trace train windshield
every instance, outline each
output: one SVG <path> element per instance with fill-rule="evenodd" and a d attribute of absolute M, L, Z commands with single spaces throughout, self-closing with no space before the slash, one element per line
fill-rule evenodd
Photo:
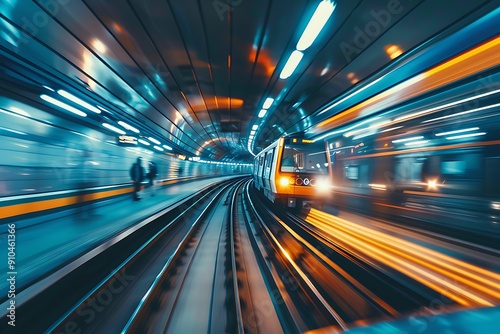
<path fill-rule="evenodd" d="M 281 162 L 281 166 L 280 170 L 283 172 L 307 172 L 323 174 L 328 174 L 328 163 L 324 143 L 313 143 L 305 145 L 303 144 L 289 144 L 285 145 Z"/>

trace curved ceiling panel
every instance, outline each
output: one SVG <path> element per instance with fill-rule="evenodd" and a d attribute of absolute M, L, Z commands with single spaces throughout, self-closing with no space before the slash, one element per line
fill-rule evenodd
<path fill-rule="evenodd" d="M 313 136 L 322 129 L 316 125 L 375 94 L 374 87 L 365 89 L 371 82 L 400 67 L 398 76 L 388 76 L 376 90 L 387 89 L 409 76 L 401 67 L 418 54 L 425 54 L 445 38 L 498 7 L 499 0 L 462 1 L 440 0 L 339 0 L 335 2 L 335 10 L 312 46 L 303 51 L 304 55 L 293 74 L 285 80 L 278 77 L 320 1 L 256 0 L 209 1 L 195 0 L 53 0 L 37 1 L 5 0 L 0 6 L 0 68 L 4 75 L 3 82 L 26 83 L 26 98 L 44 104 L 38 94 L 57 94 L 46 90 L 43 85 L 65 90 L 106 111 L 89 117 L 89 126 L 97 128 L 103 120 L 113 124 L 123 120 L 170 145 L 179 153 L 217 159 L 247 161 L 252 157 L 249 148 L 255 153 L 284 133 L 308 130 Z M 264 117 L 257 117 L 268 96 L 275 99 Z M 363 90 L 355 99 L 341 99 L 356 90 Z M 420 61 L 421 71 L 434 65 L 431 59 L 425 63 Z M 249 144 L 251 129 L 259 127 Z"/>

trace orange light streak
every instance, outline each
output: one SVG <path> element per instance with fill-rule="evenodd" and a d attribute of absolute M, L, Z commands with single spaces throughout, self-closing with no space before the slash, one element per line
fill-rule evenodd
<path fill-rule="evenodd" d="M 461 282 L 470 284 L 474 288 L 488 294 L 500 299 L 500 293 L 482 286 L 472 281 L 472 280 L 478 281 L 495 289 L 500 290 L 500 283 L 493 283 L 477 274 L 488 276 L 497 282 L 500 282 L 500 275 L 456 259 L 446 255 L 401 239 L 358 224 L 353 223 L 337 217 L 334 218 L 351 227 L 361 234 L 368 236 L 372 235 L 379 241 L 385 241 L 387 245 L 401 250 L 412 251 L 410 255 L 402 252 L 401 256 L 408 258 L 435 271 L 443 274 L 447 274 L 454 279 Z M 381 248 L 388 248 L 382 244 Z M 428 256 L 419 255 L 423 253 Z M 441 269 L 442 266 L 448 270 Z M 470 279 L 471 281 L 466 281 L 466 278 Z M 434 259 L 437 257 L 440 261 Z"/>
<path fill-rule="evenodd" d="M 343 329 L 347 329 L 347 325 L 331 306 L 328 303 L 322 296 L 319 292 L 316 287 L 306 274 L 292 258 L 289 254 L 281 244 L 271 232 L 269 235 L 275 244 L 276 244 L 287 259 L 304 281 L 315 294 L 320 301 L 326 308 L 332 316 L 336 319 L 338 323 Z M 283 226 L 283 222 L 279 218 L 275 217 L 277 221 L 279 221 Z"/>
<path fill-rule="evenodd" d="M 312 209 L 306 220 L 329 234 L 330 238 L 343 245 L 344 248 L 359 251 L 372 258 L 403 273 L 453 300 L 462 305 L 469 306 L 475 305 L 492 306 L 500 301 L 500 274 L 482 268 L 465 262 L 444 254 L 391 235 L 317 210 Z"/>
<path fill-rule="evenodd" d="M 345 110 L 319 123 L 318 128 L 324 127 L 328 125 L 333 125 L 333 121 L 339 120 L 338 124 L 344 123 L 360 115 L 365 108 L 372 107 L 378 103 L 382 103 L 384 99 L 388 98 L 388 103 L 402 102 L 404 100 L 400 96 L 409 99 L 428 92 L 432 90 L 498 65 L 500 50 L 500 36 L 493 39 L 471 49 L 427 71 L 417 75 L 410 79 Z M 387 105 L 381 105 L 377 108 L 387 107 Z"/>
<path fill-rule="evenodd" d="M 343 244 L 348 249 L 355 245 L 356 250 L 360 250 L 383 264 L 387 265 L 433 289 L 462 305 L 467 306 L 471 306 L 471 303 L 466 299 L 450 291 L 453 286 L 446 281 L 429 272 L 402 260 L 396 256 L 386 253 L 381 252 L 378 248 L 368 244 L 360 242 L 361 241 L 344 232 L 335 229 L 331 234 L 335 233 L 334 239 Z M 308 222 L 319 224 L 315 226 L 325 228 L 326 226 L 321 226 L 321 221 L 312 220 Z M 350 241 L 347 247 L 346 241 Z"/>
<path fill-rule="evenodd" d="M 326 263 L 339 274 L 357 288 L 368 296 L 374 301 L 382 307 L 388 312 L 394 316 L 400 315 L 397 311 L 384 301 L 380 298 L 374 294 L 350 275 L 342 268 L 335 263 L 303 238 L 281 220 L 277 220 L 281 225 L 284 228 L 296 239 L 306 247 L 316 254 L 320 259 Z M 284 255 L 287 256 L 287 254 Z"/>

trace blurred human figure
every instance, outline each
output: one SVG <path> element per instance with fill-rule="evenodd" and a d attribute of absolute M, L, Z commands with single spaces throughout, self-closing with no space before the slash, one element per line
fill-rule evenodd
<path fill-rule="evenodd" d="M 136 161 L 132 166 L 130 170 L 130 176 L 133 182 L 133 200 L 136 201 L 140 200 L 139 193 L 141 189 L 141 183 L 144 179 L 144 170 L 142 166 L 142 158 L 138 157 Z"/>
<path fill-rule="evenodd" d="M 76 186 L 78 190 L 76 198 L 76 218 L 91 218 L 93 209 L 92 204 L 93 198 L 90 189 L 94 186 L 95 180 L 95 169 L 92 163 L 92 152 L 86 149 L 81 151 L 75 171 L 76 175 L 75 176 Z"/>
<path fill-rule="evenodd" d="M 156 192 L 156 178 L 158 174 L 156 165 L 154 162 L 150 161 L 148 165 L 148 171 L 147 176 L 149 180 L 149 188 L 152 190 L 150 191 L 152 196 L 155 196 Z"/>

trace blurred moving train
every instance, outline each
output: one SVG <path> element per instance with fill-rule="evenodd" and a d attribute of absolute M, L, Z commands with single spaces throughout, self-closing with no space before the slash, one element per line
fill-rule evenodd
<path fill-rule="evenodd" d="M 383 217 L 404 217 L 405 224 L 411 219 L 467 232 L 476 232 L 486 236 L 500 236 L 500 100 L 500 69 L 496 67 L 475 77 L 468 78 L 451 88 L 397 107 L 383 110 L 376 114 L 335 129 L 333 134 L 326 137 L 332 168 L 332 203 L 337 206 L 372 215 L 377 214 Z"/>
<path fill-rule="evenodd" d="M 253 174 L 255 187 L 263 193 L 273 203 L 292 208 L 300 208 L 313 202 L 322 202 L 327 200 L 330 190 L 331 163 L 325 141 L 314 141 L 306 139 L 299 135 L 289 135 L 282 137 L 257 154 L 254 159 Z"/>
<path fill-rule="evenodd" d="M 452 199 L 456 201 L 460 198 L 471 200 L 471 198 L 494 201 L 500 197 L 500 138 L 499 133 L 500 121 L 498 117 L 500 90 L 496 80 L 500 79 L 500 74 L 494 73 L 489 76 L 488 84 L 478 90 L 477 82 L 473 81 L 442 93 L 445 104 L 434 97 L 438 102 L 424 99 L 404 107 L 396 117 L 392 113 L 381 114 L 364 121 L 360 126 L 352 126 L 327 140 L 332 164 L 332 180 L 336 191 L 385 199 L 393 204 L 399 204 L 410 196 L 423 195 L 428 197 Z"/>

